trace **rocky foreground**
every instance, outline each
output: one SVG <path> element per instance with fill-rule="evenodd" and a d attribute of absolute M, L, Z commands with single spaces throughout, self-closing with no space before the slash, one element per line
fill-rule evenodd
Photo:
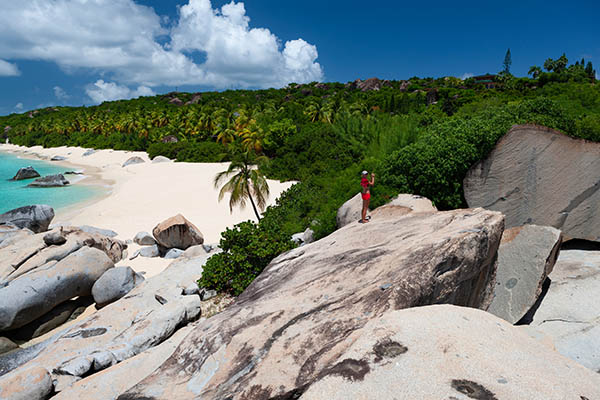
<path fill-rule="evenodd" d="M 370 223 L 357 223 L 361 202 L 351 198 L 338 212 L 338 231 L 314 243 L 309 230 L 293 237 L 301 246 L 277 257 L 229 307 L 209 310 L 197 282 L 208 256 L 200 230 L 180 215 L 158 224 L 151 234 L 140 232 L 133 241 L 164 255 L 177 249 L 177 259 L 159 275 L 146 279 L 113 264 L 126 256 L 127 244 L 88 227 L 61 227 L 46 231 L 54 213 L 44 208 L 30 208 L 2 217 L 6 221 L 0 228 L 0 336 L 11 336 L 69 303 L 92 297 L 97 309 L 92 314 L 69 325 L 56 327 L 41 340 L 12 349 L 5 338 L 8 353 L 0 354 L 0 399 L 354 399 L 558 399 L 590 400 L 600 398 L 598 311 L 590 299 L 597 294 L 600 259 L 596 251 L 562 250 L 563 232 L 548 226 L 525 225 L 505 230 L 504 214 L 479 208 L 440 212 L 425 198 L 404 194 L 372 212 Z"/>

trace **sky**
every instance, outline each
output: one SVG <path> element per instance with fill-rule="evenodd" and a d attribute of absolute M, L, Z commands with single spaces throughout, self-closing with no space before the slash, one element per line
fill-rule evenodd
<path fill-rule="evenodd" d="M 511 49 L 513 75 L 525 76 L 531 65 L 542 65 L 547 57 L 556 58 L 565 53 L 571 62 L 584 58 L 600 70 L 600 1 L 515 1 L 493 2 L 472 1 L 452 2 L 431 0 L 427 2 L 328 0 L 248 0 L 244 2 L 195 0 L 0 0 L 0 116 L 50 106 L 77 106 L 98 104 L 105 101 L 165 93 L 173 90 L 190 91 L 283 87 L 292 82 L 330 81 L 345 82 L 373 77 L 398 80 L 413 77 L 470 76 L 501 71 L 506 50 Z"/>

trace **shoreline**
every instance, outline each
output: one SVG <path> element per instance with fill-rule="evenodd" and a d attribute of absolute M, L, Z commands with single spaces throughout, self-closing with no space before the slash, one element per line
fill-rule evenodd
<path fill-rule="evenodd" d="M 27 147 L 0 143 L 0 150 L 27 158 L 35 158 L 76 170 L 83 170 L 85 178 L 75 184 L 110 186 L 105 194 L 58 210 L 52 224 L 67 224 L 77 226 L 88 225 L 117 232 L 117 238 L 125 241 L 131 240 L 140 231 L 151 232 L 156 225 L 168 218 L 180 213 L 200 229 L 206 244 L 218 244 L 221 233 L 227 228 L 246 220 L 257 220 L 249 203 L 244 210 L 236 208 L 230 213 L 227 195 L 222 201 L 218 201 L 218 191 L 213 184 L 214 176 L 227 168 L 228 163 L 198 163 L 174 162 L 152 163 L 146 152 L 111 150 L 96 150 L 92 155 L 82 156 L 88 149 L 77 147 L 42 148 L 41 146 Z M 128 266 L 148 277 L 158 274 L 173 260 L 158 258 L 144 258 L 139 256 L 133 260 L 123 259 L 116 266 Z M 280 194 L 294 183 L 269 180 L 270 194 L 267 205 L 272 205 Z M 135 156 L 142 158 L 144 163 L 121 166 L 128 159 Z M 131 242 L 128 251 L 130 258 L 140 246 Z M 63 161 L 48 161 L 55 155 L 66 157 Z"/>

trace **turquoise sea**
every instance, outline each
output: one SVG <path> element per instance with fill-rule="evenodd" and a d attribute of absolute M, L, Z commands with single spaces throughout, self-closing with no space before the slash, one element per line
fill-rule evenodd
<path fill-rule="evenodd" d="M 42 176 L 65 172 L 67 168 L 45 161 L 20 158 L 12 154 L 0 152 L 0 214 L 18 207 L 35 204 L 46 204 L 51 206 L 56 210 L 84 201 L 89 200 L 103 193 L 107 190 L 99 186 L 81 185 L 76 184 L 63 187 L 51 188 L 30 188 L 26 186 L 34 180 L 9 181 L 21 167 L 32 166 Z M 64 175 L 70 182 L 74 175 Z"/>

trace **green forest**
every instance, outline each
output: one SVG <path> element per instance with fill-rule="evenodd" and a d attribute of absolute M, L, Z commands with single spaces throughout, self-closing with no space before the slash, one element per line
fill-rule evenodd
<path fill-rule="evenodd" d="M 462 185 L 463 178 L 470 167 L 489 153 L 498 139 L 514 124 L 530 123 L 548 126 L 570 136 L 600 142 L 600 90 L 592 63 L 581 59 L 572 64 L 564 55 L 529 68 L 530 77 L 515 77 L 510 72 L 510 61 L 499 74 L 462 80 L 454 77 L 421 78 L 393 81 L 371 79 L 346 83 L 291 84 L 281 89 L 189 93 L 177 92 L 151 97 L 108 102 L 93 107 L 53 107 L 0 117 L 0 131 L 12 143 L 29 146 L 73 146 L 147 151 L 151 157 L 162 155 L 179 161 L 210 162 L 245 159 L 259 161 L 259 172 L 270 179 L 299 181 L 272 206 L 266 210 L 259 222 L 246 222 L 224 232 L 221 247 L 225 252 L 212 257 L 207 264 L 200 284 L 236 294 L 240 293 L 276 255 L 293 247 L 290 235 L 310 227 L 319 239 L 335 230 L 337 208 L 359 191 L 359 174 L 362 169 L 377 173 L 371 206 L 376 208 L 400 192 L 428 196 L 440 210 L 465 207 Z"/>

